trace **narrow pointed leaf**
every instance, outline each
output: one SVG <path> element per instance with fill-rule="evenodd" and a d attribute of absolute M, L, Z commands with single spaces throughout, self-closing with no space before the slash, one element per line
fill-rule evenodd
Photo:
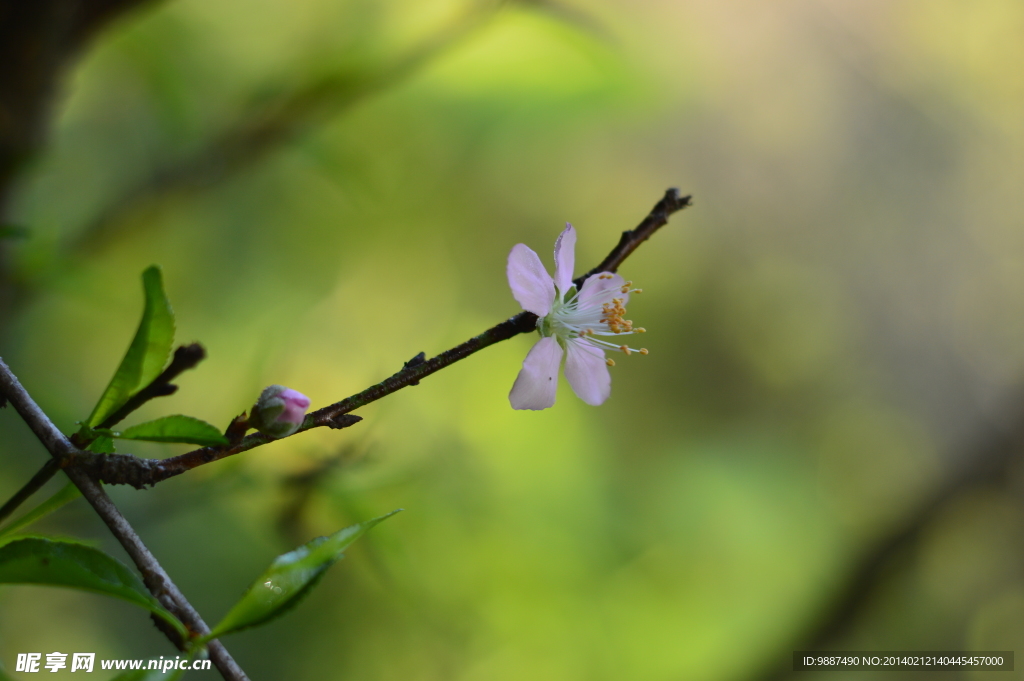
<path fill-rule="evenodd" d="M 69 482 L 66 486 L 35 508 L 0 530 L 0 537 L 8 535 L 33 523 L 81 496 L 80 492 L 74 484 Z"/>
<path fill-rule="evenodd" d="M 370 528 L 399 511 L 399 509 L 388 514 L 344 529 L 330 536 L 317 538 L 291 552 L 279 556 L 263 574 L 250 587 L 224 618 L 204 640 L 209 640 L 237 631 L 266 623 L 295 606 L 321 579 L 329 567 L 342 557 L 345 549 Z"/>
<path fill-rule="evenodd" d="M 145 299 L 145 308 L 137 331 L 122 361 L 85 425 L 94 428 L 120 407 L 136 392 L 147 385 L 160 374 L 167 362 L 173 343 L 175 325 L 173 312 L 164 291 L 160 269 L 154 265 L 143 271 L 143 284 Z"/>
<path fill-rule="evenodd" d="M 152 596 L 138 577 L 118 561 L 97 549 L 73 542 L 32 537 L 13 541 L 0 547 L 0 583 L 45 585 L 67 587 L 107 595 L 132 603 L 149 611 L 168 622 L 187 640 L 188 634 L 183 625 Z"/>
<path fill-rule="evenodd" d="M 116 436 L 120 439 L 186 443 L 202 445 L 210 445 L 227 444 L 227 439 L 215 426 L 196 418 L 183 415 L 171 415 L 133 426 L 122 431 Z"/>

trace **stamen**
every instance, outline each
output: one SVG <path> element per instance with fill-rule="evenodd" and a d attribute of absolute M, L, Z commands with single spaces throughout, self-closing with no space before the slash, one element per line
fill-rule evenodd
<path fill-rule="evenodd" d="M 598 337 L 647 332 L 643 327 L 634 327 L 634 321 L 625 318 L 626 310 L 626 296 L 634 291 L 630 289 L 632 281 L 627 281 L 618 289 L 622 292 L 618 297 L 610 298 L 605 297 L 603 303 L 592 301 L 583 306 L 580 300 L 582 288 L 577 288 L 566 300 L 556 301 L 549 320 L 550 326 L 549 333 L 563 340 L 578 339 L 607 351 L 623 352 L 628 355 L 640 350 L 598 339 Z M 598 275 L 599 279 L 616 279 L 618 275 L 606 273 Z M 601 296 L 614 295 L 615 289 L 604 289 Z"/>
<path fill-rule="evenodd" d="M 611 367 L 615 366 L 615 364 L 614 360 L 610 358 L 606 358 L 605 362 L 607 366 Z"/>
<path fill-rule="evenodd" d="M 649 353 L 647 349 L 645 348 L 641 348 L 640 347 L 639 352 L 641 355 L 648 355 Z"/>

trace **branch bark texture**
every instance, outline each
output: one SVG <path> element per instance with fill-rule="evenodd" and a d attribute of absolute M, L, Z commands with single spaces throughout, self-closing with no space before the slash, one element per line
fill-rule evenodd
<path fill-rule="evenodd" d="M 141 488 L 180 474 L 204 464 L 266 444 L 271 438 L 261 434 L 249 435 L 232 444 L 201 448 L 183 455 L 163 460 L 147 460 L 128 455 L 105 455 L 82 451 L 79 443 L 64 436 L 37 405 L 5 363 L 0 358 L 0 399 L 6 399 L 18 412 L 58 464 L 44 467 L 47 472 L 63 466 L 66 473 L 125 549 L 141 573 L 148 589 L 196 635 L 209 634 L 209 628 L 185 598 L 102 488 L 100 483 L 129 484 Z M 298 432 L 318 427 L 345 428 L 359 422 L 361 417 L 349 413 L 406 387 L 486 347 L 536 329 L 537 315 L 524 311 L 494 326 L 469 340 L 430 359 L 420 353 L 389 378 L 356 394 L 309 414 Z M 680 196 L 678 190 L 670 188 L 637 228 L 624 232 L 618 244 L 600 264 L 573 282 L 579 287 L 589 277 L 599 272 L 616 270 L 633 251 L 667 222 L 670 215 L 690 205 L 690 196 Z M 174 392 L 173 379 L 202 360 L 205 354 L 200 345 L 179 347 L 167 369 L 102 425 L 109 427 L 149 399 Z M 212 660 L 228 681 L 248 680 L 246 675 L 219 642 L 213 640 L 209 645 Z M 38 488 L 35 477 L 16 497 L 23 497 Z M 172 631 L 164 631 L 177 646 L 183 646 Z"/>
<path fill-rule="evenodd" d="M 210 629 L 180 591 L 103 489 L 86 471 L 68 467 L 65 471 L 128 554 L 139 570 L 148 589 L 161 603 L 184 623 L 188 629 L 198 635 L 208 634 Z M 55 460 L 73 459 L 80 453 L 37 405 L 6 364 L 0 358 L 0 390 Z M 210 658 L 227 681 L 248 681 L 248 677 L 219 642 L 214 641 L 209 644 Z M 165 634 L 180 648 L 183 643 L 173 633 L 165 630 Z"/>
<path fill-rule="evenodd" d="M 537 315 L 524 311 L 494 326 L 469 340 L 430 359 L 422 359 L 422 353 L 405 364 L 402 369 L 381 382 L 345 399 L 308 414 L 296 434 L 318 427 L 345 428 L 359 422 L 361 417 L 349 413 L 408 386 L 418 385 L 420 380 L 482 349 L 520 334 L 532 332 L 536 327 Z M 256 432 L 233 444 L 200 448 L 182 455 L 161 460 L 141 459 L 128 455 L 115 456 L 80 453 L 73 465 L 89 471 L 96 479 L 112 484 L 128 484 L 138 488 L 150 486 L 203 465 L 267 444 L 272 438 Z M 668 190 L 636 228 L 623 232 L 618 244 L 600 264 L 573 282 L 579 288 L 588 277 L 601 272 L 613 272 L 645 241 L 666 224 L 673 213 L 692 205 L 690 195 L 680 196 L 679 191 L 673 188 Z"/>

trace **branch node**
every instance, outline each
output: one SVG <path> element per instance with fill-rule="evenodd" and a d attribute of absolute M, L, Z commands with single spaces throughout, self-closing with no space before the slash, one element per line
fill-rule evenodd
<path fill-rule="evenodd" d="M 342 414 L 326 419 L 325 424 L 332 429 L 343 429 L 354 425 L 364 419 L 360 416 L 351 414 Z"/>
<path fill-rule="evenodd" d="M 523 311 L 473 338 L 430 359 L 422 352 L 405 362 L 402 369 L 387 379 L 356 394 L 307 415 L 300 432 L 317 427 L 344 429 L 359 423 L 363 418 L 350 412 L 410 385 L 417 385 L 420 380 L 490 345 L 536 329 L 537 315 Z M 250 425 L 244 411 L 226 429 L 227 445 L 209 446 L 163 460 L 142 459 L 121 455 L 97 455 L 87 452 L 80 453 L 73 466 L 109 484 L 128 484 L 139 489 L 150 486 L 203 465 L 264 445 L 274 439 L 261 433 L 245 434 Z M 619 243 L 601 264 L 574 282 L 578 287 L 591 275 L 605 271 L 613 271 L 644 241 L 665 224 L 672 213 L 691 205 L 691 196 L 680 197 L 677 189 L 669 189 L 637 227 L 624 233 Z M 178 348 L 168 368 L 114 416 L 121 418 L 152 395 L 155 385 L 166 384 L 181 371 L 192 367 L 205 357 L 205 351 L 198 343 Z M 104 422 L 100 427 L 110 427 L 110 423 Z M 83 444 L 72 439 L 77 447 Z"/>
<path fill-rule="evenodd" d="M 198 342 L 176 348 L 171 361 L 163 372 L 159 375 L 149 384 L 137 392 L 123 405 L 99 424 L 98 428 L 111 428 L 150 399 L 171 395 L 179 388 L 170 382 L 185 371 L 193 368 L 206 357 L 206 351 Z M 73 443 L 79 447 L 87 446 L 89 442 L 73 438 Z"/>
<path fill-rule="evenodd" d="M 152 393 L 152 397 L 158 397 L 173 395 L 178 389 L 178 385 L 169 383 L 158 386 L 154 386 Z"/>
<path fill-rule="evenodd" d="M 403 364 L 403 370 L 423 364 L 426 362 L 426 356 L 423 350 L 408 361 Z M 418 380 L 409 383 L 414 386 L 419 384 Z"/>
<path fill-rule="evenodd" d="M 244 411 L 234 418 L 227 428 L 224 434 L 232 446 L 238 444 L 244 438 L 245 434 L 250 427 L 246 412 Z"/>

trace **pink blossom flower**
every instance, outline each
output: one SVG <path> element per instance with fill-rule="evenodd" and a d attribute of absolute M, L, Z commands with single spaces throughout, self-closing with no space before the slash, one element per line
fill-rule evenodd
<path fill-rule="evenodd" d="M 266 435 L 276 438 L 286 437 L 297 431 L 304 419 L 306 411 L 311 403 L 309 398 L 295 390 L 279 385 L 271 385 L 263 390 L 249 417 L 250 425 Z"/>
<path fill-rule="evenodd" d="M 514 246 L 508 258 L 507 275 L 513 295 L 523 308 L 538 315 L 537 328 L 541 337 L 527 355 L 509 396 L 513 409 L 539 410 L 551 407 L 555 401 L 558 372 L 564 354 L 566 379 L 578 397 L 588 404 L 600 405 L 609 397 L 611 379 L 609 369 L 615 362 L 605 356 L 605 351 L 648 354 L 645 348 L 637 349 L 596 338 L 644 332 L 644 328 L 634 328 L 631 321 L 623 319 L 630 293 L 641 293 L 616 273 L 604 272 L 589 277 L 578 292 L 572 281 L 576 232 L 569 223 L 557 239 L 554 247 L 555 273 L 553 280 L 535 252 L 523 244 Z"/>

